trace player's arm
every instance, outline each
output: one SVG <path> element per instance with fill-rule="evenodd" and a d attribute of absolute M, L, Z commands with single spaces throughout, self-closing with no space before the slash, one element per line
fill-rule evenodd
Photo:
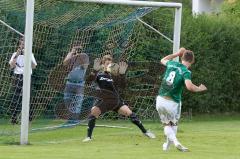
<path fill-rule="evenodd" d="M 207 90 L 206 86 L 202 84 L 199 86 L 195 86 L 197 85 L 193 84 L 191 80 L 185 80 L 185 84 L 187 89 L 192 92 L 201 92 Z"/>
<path fill-rule="evenodd" d="M 32 62 L 32 69 L 35 69 L 37 65 L 36 64 Z"/>
<path fill-rule="evenodd" d="M 187 49 L 183 48 L 179 48 L 181 49 L 176 53 L 175 53 L 168 55 L 161 59 L 161 63 L 166 66 L 166 65 L 168 61 L 173 59 L 179 56 L 181 57 L 185 51 Z"/>
<path fill-rule="evenodd" d="M 63 63 L 64 65 L 68 65 L 75 52 L 73 48 L 67 55 L 64 60 Z"/>
<path fill-rule="evenodd" d="M 16 61 L 15 54 L 13 54 L 9 62 L 10 68 L 12 69 L 16 67 Z"/>
<path fill-rule="evenodd" d="M 119 62 L 119 72 L 118 72 L 119 74 L 115 76 L 114 75 L 112 76 L 114 80 L 115 85 L 114 83 L 114 85 L 118 88 L 120 87 L 120 88 L 124 89 L 126 85 L 126 71 L 128 67 L 128 64 L 127 63 L 122 61 L 123 62 Z"/>
<path fill-rule="evenodd" d="M 35 58 L 33 54 L 32 55 L 32 69 L 35 69 L 37 65 L 36 59 Z"/>
<path fill-rule="evenodd" d="M 101 68 L 101 59 L 100 58 L 96 58 L 94 61 L 94 63 L 93 70 L 87 78 L 86 80 L 87 82 L 91 82 L 95 80 L 97 75 Z"/>
<path fill-rule="evenodd" d="M 118 79 L 119 83 L 118 81 L 119 87 L 120 87 L 124 89 L 126 86 L 126 73 L 128 66 L 128 64 L 127 63 L 122 61 L 122 62 L 119 63 L 119 78 Z"/>
<path fill-rule="evenodd" d="M 16 53 L 13 54 L 9 62 L 10 66 L 11 69 L 16 67 L 17 66 L 17 62 L 16 64 L 18 56 L 22 54 L 23 52 L 24 47 L 24 43 L 25 42 L 21 41 L 17 50 Z"/>
<path fill-rule="evenodd" d="M 20 54 L 20 49 L 18 49 L 16 53 L 13 54 L 9 62 L 11 70 L 12 69 L 16 67 L 16 65 L 17 58 Z"/>
<path fill-rule="evenodd" d="M 124 89 L 126 86 L 126 78 L 125 74 L 121 74 L 117 75 L 112 75 L 112 76 L 114 83 L 115 87 L 118 88 Z"/>
<path fill-rule="evenodd" d="M 71 59 L 79 54 L 77 54 L 77 53 L 80 48 L 81 50 L 82 46 L 81 45 L 77 45 L 77 46 L 72 47 L 71 51 L 68 53 L 63 62 L 64 65 L 68 65 Z"/>

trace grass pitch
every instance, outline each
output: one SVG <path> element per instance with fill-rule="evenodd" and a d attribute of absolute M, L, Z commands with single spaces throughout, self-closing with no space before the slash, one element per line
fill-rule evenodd
<path fill-rule="evenodd" d="M 149 139 L 142 135 L 138 129 L 128 121 L 98 121 L 97 124 L 119 125 L 129 127 L 129 129 L 108 128 L 96 127 L 94 133 L 94 140 L 89 143 L 82 143 L 82 139 L 85 137 L 86 131 L 86 126 L 79 126 L 71 128 L 67 128 L 48 131 L 40 131 L 32 133 L 29 135 L 30 145 L 22 146 L 15 144 L 13 144 L 9 141 L 17 140 L 16 137 L 10 137 L 0 136 L 0 159 L 162 159 L 160 158 L 169 159 L 240 159 L 240 117 L 218 117 L 194 117 L 192 121 L 182 121 L 179 128 L 178 137 L 182 144 L 190 149 L 192 152 L 183 153 L 178 151 L 172 146 L 170 151 L 166 152 L 162 152 L 162 144 L 165 140 L 162 131 L 162 125 L 158 122 L 144 122 L 146 128 L 150 129 L 157 135 L 157 139 Z"/>

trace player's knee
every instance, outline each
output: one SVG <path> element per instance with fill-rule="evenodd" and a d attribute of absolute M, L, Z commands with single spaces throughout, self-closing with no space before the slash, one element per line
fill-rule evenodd
<path fill-rule="evenodd" d="M 130 110 L 127 110 L 124 112 L 125 116 L 129 117 L 134 113 Z"/>
<path fill-rule="evenodd" d="M 127 112 L 126 111 L 127 115 L 127 116 L 131 116 L 133 113 L 129 108 Z"/>
<path fill-rule="evenodd" d="M 97 119 L 101 113 L 101 110 L 97 107 L 93 107 L 91 111 L 91 115 L 96 117 Z"/>
<path fill-rule="evenodd" d="M 176 121 L 175 123 L 171 121 L 167 124 L 165 125 L 168 126 L 177 126 L 178 125 Z"/>
<path fill-rule="evenodd" d="M 121 107 L 119 111 L 119 113 L 125 116 L 130 117 L 131 113 L 132 115 L 133 113 L 129 108 L 127 105 L 125 105 Z"/>
<path fill-rule="evenodd" d="M 167 123 L 163 123 L 164 126 L 172 126 L 171 122 Z"/>
<path fill-rule="evenodd" d="M 178 125 L 177 121 L 176 123 L 172 123 L 172 126 L 178 126 Z"/>

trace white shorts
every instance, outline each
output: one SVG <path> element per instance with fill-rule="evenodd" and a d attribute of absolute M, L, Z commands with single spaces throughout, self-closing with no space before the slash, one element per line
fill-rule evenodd
<path fill-rule="evenodd" d="M 181 112 L 181 103 L 177 103 L 171 100 L 166 99 L 160 96 L 157 96 L 156 101 L 156 108 L 158 112 L 162 123 L 166 124 L 170 124 L 168 123 L 171 122 L 174 124 L 178 124 L 177 123 L 180 118 Z"/>

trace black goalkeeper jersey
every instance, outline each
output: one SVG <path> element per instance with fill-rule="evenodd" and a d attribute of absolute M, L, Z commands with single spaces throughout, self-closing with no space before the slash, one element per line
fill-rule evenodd
<path fill-rule="evenodd" d="M 97 90 L 99 90 L 111 92 L 115 94 L 120 94 L 118 93 L 119 89 L 124 89 L 126 84 L 126 82 L 125 75 L 120 75 L 114 76 L 107 72 L 103 72 L 93 71 L 87 79 L 86 81 L 89 83 L 90 82 L 95 81 L 98 87 L 97 86 Z"/>
<path fill-rule="evenodd" d="M 110 76 L 112 75 L 107 72 L 100 72 L 102 73 L 98 73 L 96 78 L 96 82 L 100 89 L 105 90 L 106 90 L 117 93 L 114 86 L 113 82 L 113 78 Z"/>
<path fill-rule="evenodd" d="M 99 107 L 101 111 L 101 113 L 103 113 L 111 110 L 116 111 L 122 106 L 128 104 L 124 102 L 124 100 L 120 97 L 121 91 L 125 88 L 126 80 L 125 75 L 120 75 L 114 76 L 107 72 L 102 72 L 94 71 L 92 72 L 91 72 L 86 81 L 91 83 L 93 82 L 95 83 L 95 87 L 91 87 L 93 88 L 93 90 L 89 92 L 91 96 L 96 97 L 97 100 L 95 101 L 94 105 Z"/>

